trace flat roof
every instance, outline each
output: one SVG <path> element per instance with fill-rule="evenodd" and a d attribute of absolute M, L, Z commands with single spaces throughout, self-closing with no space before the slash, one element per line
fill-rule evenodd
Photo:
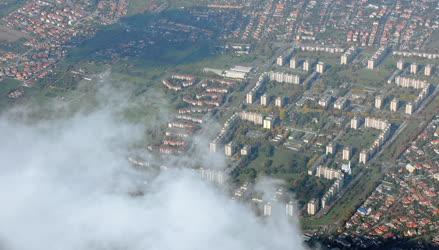
<path fill-rule="evenodd" d="M 237 65 L 235 66 L 229 70 L 241 72 L 248 73 L 254 68 L 250 67 L 249 67 Z"/>

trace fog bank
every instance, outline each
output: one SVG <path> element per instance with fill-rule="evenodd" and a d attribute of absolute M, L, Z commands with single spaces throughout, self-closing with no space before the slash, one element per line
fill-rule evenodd
<path fill-rule="evenodd" d="M 222 250 L 226 249 L 247 250 L 272 250 L 301 249 L 299 232 L 284 220 L 261 220 L 245 205 L 232 200 L 225 194 L 202 181 L 193 171 L 173 169 L 163 172 L 155 179 L 148 181 L 144 174 L 133 169 L 126 160 L 130 145 L 143 135 L 145 128 L 128 124 L 114 117 L 110 112 L 95 111 L 90 113 L 79 114 L 64 120 L 55 120 L 30 124 L 10 119 L 6 116 L 0 117 L 0 130 L 2 141 L 0 147 L 0 249 L 31 249 L 35 250 L 58 249 L 140 249 L 163 250 Z M 129 196 L 134 192 L 143 192 L 143 196 Z"/>

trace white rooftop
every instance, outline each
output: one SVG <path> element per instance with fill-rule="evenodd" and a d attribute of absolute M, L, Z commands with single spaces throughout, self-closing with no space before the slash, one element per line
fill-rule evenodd
<path fill-rule="evenodd" d="M 252 69 L 252 67 L 248 67 L 237 65 L 232 68 L 231 69 L 232 71 L 236 71 L 240 72 L 249 73 Z"/>

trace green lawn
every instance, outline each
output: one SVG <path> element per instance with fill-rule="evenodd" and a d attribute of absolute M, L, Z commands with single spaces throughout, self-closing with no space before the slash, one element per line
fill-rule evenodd
<path fill-rule="evenodd" d="M 7 99 L 7 94 L 12 90 L 23 84 L 19 81 L 14 79 L 7 78 L 2 81 L 0 81 L 0 113 L 4 108 L 4 107 L 8 105 L 11 101 L 8 97 Z"/>
<path fill-rule="evenodd" d="M 275 97 L 279 96 L 288 97 L 298 97 L 303 91 L 303 87 L 299 85 L 288 84 L 280 83 L 282 84 L 272 82 L 267 85 L 267 89 L 266 94 L 270 96 L 275 96 Z"/>
<path fill-rule="evenodd" d="M 8 78 L 6 78 L 1 81 L 0 82 L 0 96 L 5 96 L 11 90 L 23 84 L 19 81 L 14 79 Z"/>
<path fill-rule="evenodd" d="M 350 76 L 351 81 L 357 84 L 357 85 L 371 87 L 381 87 L 385 84 L 386 84 L 387 77 L 389 76 L 387 72 L 383 72 L 380 70 L 371 70 L 364 68 L 361 69 L 355 72 L 348 72 L 347 76 L 349 77 Z"/>
<path fill-rule="evenodd" d="M 308 59 L 312 61 L 321 61 L 327 64 L 334 66 L 339 64 L 340 60 L 340 54 L 334 54 L 322 52 L 313 52 L 301 51 L 297 51 L 294 56 L 298 59 L 301 60 Z"/>
<path fill-rule="evenodd" d="M 349 129 L 347 133 L 342 136 L 342 138 L 340 138 L 340 142 L 342 145 L 349 146 L 358 150 L 360 150 L 364 148 L 369 148 L 372 144 L 374 140 L 378 137 L 379 133 L 379 131 L 374 129 L 363 129 L 365 128 L 357 130 Z"/>

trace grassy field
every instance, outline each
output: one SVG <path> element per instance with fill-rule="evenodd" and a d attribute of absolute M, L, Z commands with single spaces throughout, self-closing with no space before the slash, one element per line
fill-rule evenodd
<path fill-rule="evenodd" d="M 84 60 L 111 61 L 115 58 L 127 58 L 133 64 L 143 67 L 160 67 L 184 65 L 198 62 L 208 57 L 212 56 L 211 50 L 213 41 L 208 40 L 201 38 L 195 42 L 180 42 L 176 43 L 164 36 L 159 36 L 145 29 L 145 26 L 151 25 L 157 18 L 166 17 L 178 19 L 186 15 L 181 11 L 169 11 L 159 14 L 145 14 L 137 15 L 123 19 L 121 23 L 109 26 L 102 29 L 92 38 L 84 42 L 70 52 L 68 59 L 72 61 Z M 152 39 L 146 46 L 141 48 L 134 46 L 127 48 L 127 44 L 140 41 L 149 41 Z M 176 33 L 175 36 L 180 36 L 185 35 Z M 130 26 L 130 29 L 125 28 Z"/>
<path fill-rule="evenodd" d="M 168 4 L 168 8 L 174 9 L 177 8 L 188 7 L 195 6 L 206 5 L 210 2 L 212 2 L 212 0 L 156 0 L 152 1 L 148 0 L 130 0 L 129 2 L 128 11 L 128 15 L 133 15 L 141 13 L 145 11 L 147 7 L 153 3 L 154 3 L 158 6 L 164 3 Z"/>
<path fill-rule="evenodd" d="M 340 139 L 340 143 L 343 145 L 349 146 L 358 150 L 362 150 L 361 149 L 370 147 L 375 139 L 377 138 L 379 134 L 378 130 L 371 129 L 367 129 L 355 130 L 351 129 Z"/>
<path fill-rule="evenodd" d="M 156 1 L 138 0 L 131 0 L 129 1 L 128 10 L 128 15 L 135 15 L 143 12 L 147 9 L 149 4 L 151 4 L 151 2 L 155 2 L 158 6 L 159 5 L 166 1 Z"/>
<path fill-rule="evenodd" d="M 8 93 L 19 86 L 21 86 L 21 82 L 14 79 L 7 78 L 0 81 L 0 107 L 8 105 L 12 102 L 11 101 L 7 96 Z M 1 112 L 1 107 L 0 110 Z"/>
<path fill-rule="evenodd" d="M 169 0 L 167 1 L 171 7 L 177 8 L 182 7 L 201 6 L 206 5 L 209 3 L 214 2 L 214 0 Z"/>
<path fill-rule="evenodd" d="M 256 178 L 264 176 L 268 176 L 279 180 L 283 180 L 286 188 L 294 194 L 296 199 L 302 207 L 311 197 L 318 197 L 322 195 L 332 183 L 331 181 L 313 176 L 309 176 L 306 171 L 306 167 L 309 160 L 308 156 L 302 152 L 296 152 L 280 147 L 272 147 L 271 150 L 268 142 L 262 144 L 260 147 L 258 156 L 247 165 L 237 170 L 239 174 L 235 177 L 235 181 L 239 183 L 246 181 L 252 181 Z"/>
<path fill-rule="evenodd" d="M 351 71 L 349 70 L 342 73 L 343 75 L 356 85 L 365 87 L 380 88 L 385 84 L 387 79 L 390 75 L 388 72 L 384 72 L 381 70 L 378 71 L 374 70 L 370 70 L 365 68 L 363 68 L 356 71 Z"/>
<path fill-rule="evenodd" d="M 304 162 L 303 156 L 289 150 L 281 148 L 277 148 L 274 152 L 272 156 L 268 156 L 261 152 L 258 157 L 248 166 L 254 168 L 258 171 L 262 173 L 267 170 L 267 167 L 264 165 L 267 160 L 272 160 L 271 169 L 275 169 L 282 166 L 291 166 L 290 173 L 273 173 L 274 177 L 288 179 L 296 177 L 296 173 L 301 172 L 304 168 L 304 166 L 300 166 L 293 163 L 299 159 Z"/>
<path fill-rule="evenodd" d="M 295 97 L 301 94 L 303 90 L 303 87 L 299 85 L 287 84 L 282 84 L 270 82 L 267 86 L 267 89 L 266 94 L 270 96 L 276 96 L 291 97 Z"/>
<path fill-rule="evenodd" d="M 340 55 L 338 54 L 334 54 L 322 52 L 311 52 L 301 51 L 297 51 L 294 56 L 298 59 L 301 60 L 308 59 L 312 61 L 321 61 L 327 64 L 334 66 L 339 64 L 340 60 Z"/>

